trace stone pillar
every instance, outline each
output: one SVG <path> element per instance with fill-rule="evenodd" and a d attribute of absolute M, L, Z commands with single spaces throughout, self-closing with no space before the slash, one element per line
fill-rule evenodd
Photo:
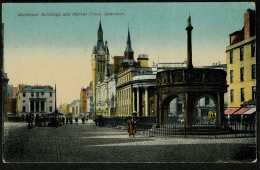
<path fill-rule="evenodd" d="M 145 116 L 148 116 L 148 87 L 146 87 L 145 90 Z"/>
<path fill-rule="evenodd" d="M 156 126 L 159 126 L 160 122 L 159 106 L 159 94 L 156 94 L 155 99 L 155 107 L 156 121 Z"/>
<path fill-rule="evenodd" d="M 30 106 L 31 104 L 31 101 L 29 101 L 29 106 L 28 110 L 29 108 L 29 114 L 31 110 Z"/>
<path fill-rule="evenodd" d="M 133 100 L 133 113 L 135 110 L 135 89 L 133 87 L 133 96 L 132 94 Z"/>
<path fill-rule="evenodd" d="M 139 86 L 137 89 L 137 113 L 139 116 L 140 109 L 140 105 L 139 107 L 140 101 L 139 102 L 140 97 L 139 94 L 140 96 L 139 91 Z"/>
<path fill-rule="evenodd" d="M 187 126 L 191 126 L 194 120 L 193 112 L 193 108 L 194 106 L 191 99 L 191 95 L 189 93 L 185 93 L 185 105 L 184 103 L 185 107 L 184 105 L 185 109 L 184 116 L 184 121 Z"/>
<path fill-rule="evenodd" d="M 217 95 L 217 103 L 218 101 L 217 106 L 217 116 L 216 120 L 217 126 L 221 127 L 222 125 L 223 127 L 224 110 L 224 94 L 220 92 L 218 92 Z"/>
<path fill-rule="evenodd" d="M 34 112 L 36 112 L 36 101 L 34 101 Z"/>

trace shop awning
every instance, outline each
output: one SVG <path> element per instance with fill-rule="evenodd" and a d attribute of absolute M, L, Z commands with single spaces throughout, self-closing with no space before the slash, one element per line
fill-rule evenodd
<path fill-rule="evenodd" d="M 256 108 L 254 107 L 255 108 L 251 108 L 242 114 L 251 114 L 255 112 L 256 112 Z"/>
<path fill-rule="evenodd" d="M 224 111 L 224 115 L 225 114 L 229 115 L 232 114 L 239 109 L 239 107 L 235 107 L 233 108 L 229 108 Z"/>
<path fill-rule="evenodd" d="M 244 107 L 246 108 L 242 108 L 236 111 L 234 114 L 242 114 L 250 109 L 251 108 Z"/>

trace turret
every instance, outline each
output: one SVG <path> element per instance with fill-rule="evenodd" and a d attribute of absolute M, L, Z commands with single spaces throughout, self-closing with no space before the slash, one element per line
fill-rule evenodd
<path fill-rule="evenodd" d="M 138 55 L 137 62 L 139 63 L 140 67 L 148 67 L 148 63 L 149 59 L 147 54 L 140 54 L 142 55 Z"/>

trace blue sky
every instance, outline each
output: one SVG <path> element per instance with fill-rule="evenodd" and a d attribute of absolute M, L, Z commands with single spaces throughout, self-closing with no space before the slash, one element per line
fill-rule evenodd
<path fill-rule="evenodd" d="M 212 65 L 213 62 L 218 62 L 225 63 L 225 49 L 229 42 L 229 34 L 243 28 L 243 15 L 248 8 L 255 9 L 253 3 L 237 2 L 222 2 L 220 3 L 58 3 L 6 4 L 2 4 L 3 20 L 5 28 L 4 33 L 4 46 L 5 70 L 8 74 L 9 78 L 9 83 L 15 86 L 20 83 L 31 84 L 52 85 L 57 84 L 58 95 L 57 95 L 58 103 L 64 102 L 68 103 L 75 99 L 78 99 L 81 87 L 87 87 L 91 79 L 90 71 L 91 52 L 97 40 L 97 31 L 99 22 L 101 18 L 104 35 L 104 40 L 108 41 L 109 49 L 112 56 L 119 55 L 123 55 L 126 45 L 127 31 L 129 26 L 131 35 L 132 47 L 135 53 L 135 60 L 139 54 L 148 54 L 150 60 L 149 64 L 160 62 L 183 62 L 186 58 L 186 31 L 187 19 L 190 12 L 193 29 L 192 35 L 193 49 L 193 66 Z M 71 13 L 80 12 L 87 13 L 87 16 L 61 16 L 65 13 Z M 115 12 L 124 13 L 124 16 L 105 16 L 105 12 Z M 18 16 L 19 13 L 38 13 L 37 17 Z M 59 17 L 49 16 L 41 16 L 42 13 L 60 13 Z M 90 13 L 100 13 L 102 16 L 89 16 Z"/>

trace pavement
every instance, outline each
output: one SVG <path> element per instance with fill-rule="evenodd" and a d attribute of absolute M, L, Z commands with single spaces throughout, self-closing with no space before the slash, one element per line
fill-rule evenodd
<path fill-rule="evenodd" d="M 49 127 L 36 127 L 32 129 L 27 129 L 27 123 L 20 123 L 4 122 L 4 162 L 14 163 L 25 162 L 31 162 L 48 163 L 52 162 L 79 163 L 109 163 L 140 163 L 144 163 L 193 162 L 206 162 L 211 163 L 222 162 L 251 162 L 255 160 L 256 138 L 233 138 L 217 139 L 169 138 L 149 137 L 144 133 L 139 130 L 135 136 L 129 137 L 126 129 L 101 127 L 95 126 L 92 120 L 88 120 L 84 125 L 79 121 L 79 125 L 71 124 L 63 125 L 57 128 Z"/>

